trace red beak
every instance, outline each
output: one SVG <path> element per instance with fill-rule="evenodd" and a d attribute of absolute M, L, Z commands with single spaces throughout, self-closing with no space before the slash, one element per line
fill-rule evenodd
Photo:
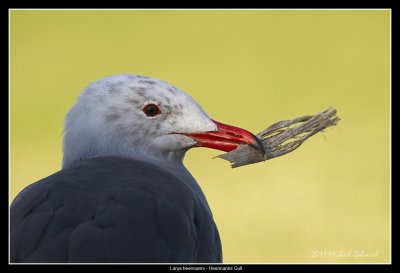
<path fill-rule="evenodd" d="M 236 127 L 229 125 L 224 124 L 213 120 L 217 127 L 219 131 L 201 132 L 203 133 L 184 134 L 190 137 L 197 142 L 196 146 L 202 147 L 206 147 L 223 151 L 229 152 L 237 148 L 241 144 L 246 144 L 250 145 L 254 147 L 261 152 L 265 154 L 265 150 L 259 138 L 258 138 L 250 132 L 241 128 Z"/>

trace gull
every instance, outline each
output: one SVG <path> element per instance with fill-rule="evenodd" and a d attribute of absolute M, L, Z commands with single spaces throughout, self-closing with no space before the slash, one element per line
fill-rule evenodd
<path fill-rule="evenodd" d="M 194 99 L 178 88 L 166 82 L 148 77 L 130 74 L 124 74 L 105 77 L 89 84 L 82 92 L 66 116 L 63 138 L 63 157 L 61 170 L 28 186 L 19 193 L 10 206 L 10 262 L 15 263 L 219 263 L 223 261 L 220 236 L 207 200 L 200 186 L 183 164 L 185 153 L 193 147 L 206 147 L 228 152 L 244 144 L 250 145 L 261 151 L 265 151 L 259 139 L 250 132 L 240 128 L 224 124 L 209 117 Z"/>

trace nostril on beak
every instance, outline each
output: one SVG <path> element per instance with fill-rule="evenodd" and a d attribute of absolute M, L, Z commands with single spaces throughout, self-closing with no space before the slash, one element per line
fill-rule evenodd
<path fill-rule="evenodd" d="M 227 132 L 227 134 L 238 138 L 242 138 L 243 136 L 239 134 L 232 132 Z"/>

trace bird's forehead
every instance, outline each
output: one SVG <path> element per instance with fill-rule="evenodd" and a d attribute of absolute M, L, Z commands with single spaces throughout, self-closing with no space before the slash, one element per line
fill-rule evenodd
<path fill-rule="evenodd" d="M 99 99 L 101 97 L 115 100 L 113 101 L 123 100 L 132 104 L 141 103 L 144 101 L 157 101 L 165 103 L 179 102 L 192 101 L 191 97 L 176 87 L 166 82 L 144 76 L 127 74 L 128 75 L 121 75 L 106 77 L 99 80 L 89 85 L 85 93 L 88 95 Z"/>
<path fill-rule="evenodd" d="M 91 105 L 98 112 L 106 111 L 107 113 L 112 112 L 126 112 L 132 109 L 141 109 L 145 104 L 152 103 L 156 103 L 160 105 L 165 113 L 178 114 L 186 113 L 186 115 L 207 116 L 203 109 L 193 100 L 193 98 L 178 88 L 166 82 L 160 80 L 138 75 L 124 74 L 126 75 L 120 75 L 105 77 L 89 85 L 83 93 L 81 102 L 86 105 Z"/>

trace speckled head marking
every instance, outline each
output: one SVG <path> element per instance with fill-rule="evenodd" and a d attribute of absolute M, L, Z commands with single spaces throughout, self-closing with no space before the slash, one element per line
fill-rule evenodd
<path fill-rule="evenodd" d="M 157 82 L 153 80 L 147 79 L 143 80 L 139 80 L 138 83 L 143 84 L 153 85 L 157 84 Z"/>
<path fill-rule="evenodd" d="M 103 155 L 119 155 L 129 157 L 141 157 L 180 163 L 186 151 L 195 144 L 193 139 L 184 135 L 175 133 L 193 133 L 217 130 L 216 126 L 198 104 L 188 95 L 181 90 L 163 81 L 143 76 L 126 74 L 102 78 L 90 84 L 81 94 L 66 116 L 63 146 L 63 168 L 85 158 Z M 160 108 L 160 114 L 153 116 L 146 115 L 142 108 L 149 104 L 153 104 Z"/>

